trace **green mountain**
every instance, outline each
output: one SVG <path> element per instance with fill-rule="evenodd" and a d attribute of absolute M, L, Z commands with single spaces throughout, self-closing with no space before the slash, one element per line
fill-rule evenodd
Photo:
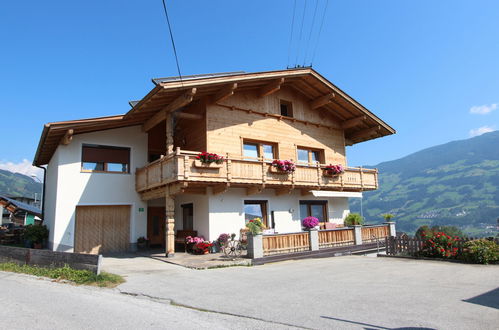
<path fill-rule="evenodd" d="M 380 186 L 379 190 L 364 193 L 363 212 L 368 223 L 382 221 L 381 215 L 385 213 L 393 213 L 397 222 L 397 230 L 413 233 L 422 225 L 454 225 L 471 235 L 488 235 L 496 233 L 495 227 L 499 214 L 499 130 L 466 140 L 456 141 L 422 150 L 397 160 L 381 163 L 374 167 L 379 169 L 379 182 Z M 360 201 L 351 201 L 352 212 L 360 212 Z"/>
<path fill-rule="evenodd" d="M 0 195 L 15 196 L 22 196 L 34 198 L 34 194 L 37 193 L 39 199 L 42 189 L 42 184 L 36 181 L 32 178 L 23 174 L 15 173 L 5 170 L 0 170 Z"/>

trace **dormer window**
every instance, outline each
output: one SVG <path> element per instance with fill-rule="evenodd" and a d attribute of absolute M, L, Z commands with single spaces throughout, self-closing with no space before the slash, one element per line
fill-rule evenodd
<path fill-rule="evenodd" d="M 293 114 L 292 103 L 288 101 L 280 100 L 280 114 L 283 116 L 289 117 L 293 117 Z"/>

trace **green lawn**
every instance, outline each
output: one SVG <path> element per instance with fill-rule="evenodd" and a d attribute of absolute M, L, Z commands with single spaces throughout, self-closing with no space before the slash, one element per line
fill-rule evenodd
<path fill-rule="evenodd" d="M 98 275 L 97 275 L 90 271 L 86 270 L 79 270 L 73 269 L 68 266 L 67 265 L 61 268 L 48 268 L 25 265 L 20 265 L 10 262 L 5 263 L 0 263 L 0 271 L 5 271 L 28 274 L 32 275 L 45 277 L 58 280 L 67 280 L 80 285 L 89 285 L 103 287 L 115 287 L 125 281 L 121 276 L 114 274 L 102 272 Z"/>

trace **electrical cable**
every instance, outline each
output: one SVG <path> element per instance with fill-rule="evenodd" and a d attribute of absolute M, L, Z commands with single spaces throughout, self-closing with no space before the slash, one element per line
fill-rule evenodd
<path fill-rule="evenodd" d="M 295 63 L 295 67 L 298 67 L 298 60 L 300 51 L 300 47 L 302 36 L 303 27 L 304 23 L 305 16 L 307 4 L 307 0 L 304 0 L 304 6 L 302 18 L 301 26 L 300 30 L 299 39 L 297 50 L 296 58 Z"/>
<path fill-rule="evenodd" d="M 174 41 L 173 35 L 169 18 L 166 5 L 165 0 L 162 0 L 164 10 L 168 26 L 170 36 L 173 48 L 175 58 L 176 62 L 177 69 L 179 76 L 180 81 L 182 84 L 182 77 L 179 64 L 178 58 Z"/>
<path fill-rule="evenodd" d="M 318 6 L 318 0 L 316 0 L 316 3 L 313 15 L 312 22 L 310 30 L 309 36 L 305 49 L 305 54 L 303 62 L 303 67 L 305 67 L 305 64 L 308 53 L 310 41 L 312 36 L 313 29 L 315 24 L 316 15 Z"/>
<path fill-rule="evenodd" d="M 317 40 L 312 57 L 310 66 L 314 65 L 313 64 L 320 39 L 320 37 L 322 30 L 324 21 L 328 6 L 329 0 L 326 0 L 326 4 L 324 9 L 321 23 L 318 35 Z"/>
<path fill-rule="evenodd" d="M 293 16 L 292 20 L 290 36 L 288 50 L 287 68 L 289 68 L 290 60 L 291 49 L 292 43 L 292 39 L 293 35 L 295 18 L 296 4 L 296 0 L 294 0 L 293 12 Z"/>

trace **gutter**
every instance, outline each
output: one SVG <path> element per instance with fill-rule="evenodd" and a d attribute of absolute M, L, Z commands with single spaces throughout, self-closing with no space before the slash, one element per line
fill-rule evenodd
<path fill-rule="evenodd" d="M 44 173 L 43 177 L 42 194 L 42 214 L 41 212 L 42 218 L 42 224 L 45 219 L 45 208 L 46 190 L 46 168 L 39 165 L 33 165 L 35 166 L 42 169 Z"/>

